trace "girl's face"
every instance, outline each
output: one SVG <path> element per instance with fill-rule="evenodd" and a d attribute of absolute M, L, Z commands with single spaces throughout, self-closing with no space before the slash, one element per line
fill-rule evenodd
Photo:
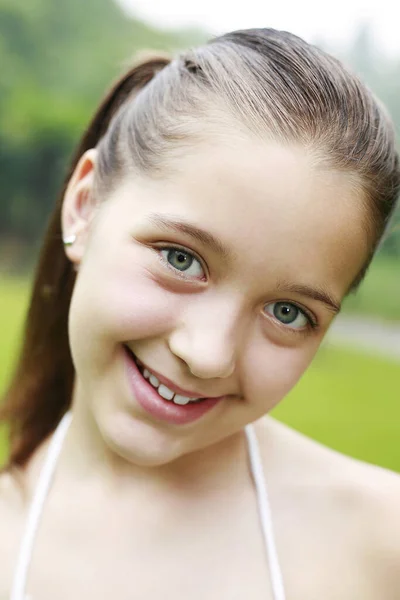
<path fill-rule="evenodd" d="M 142 465 L 160 465 L 226 438 L 271 410 L 296 383 L 312 359 L 345 294 L 366 258 L 366 236 L 363 230 L 362 202 L 349 175 L 316 167 L 310 154 L 300 147 L 240 139 L 200 147 L 176 161 L 168 175 L 156 180 L 127 176 L 99 206 L 93 207 L 90 199 L 95 151 L 91 151 L 80 163 L 64 200 L 64 234 L 78 233 L 77 243 L 67 249 L 68 256 L 79 268 L 70 311 L 70 340 L 76 370 L 75 405 L 89 410 L 107 446 L 130 462 Z"/>

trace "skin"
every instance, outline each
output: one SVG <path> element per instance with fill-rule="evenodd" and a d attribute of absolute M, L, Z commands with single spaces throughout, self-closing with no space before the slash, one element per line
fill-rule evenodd
<path fill-rule="evenodd" d="M 319 168 L 311 154 L 300 147 L 233 137 L 223 142 L 204 144 L 169 165 L 169 176 L 156 180 L 127 174 L 105 200 L 94 193 L 95 149 L 83 156 L 67 190 L 63 213 L 64 234 L 76 233 L 77 241 L 65 250 L 78 271 L 70 312 L 70 341 L 76 372 L 72 421 L 36 542 L 28 588 L 34 598 L 70 598 L 78 592 L 99 599 L 114 597 L 214 599 L 272 599 L 268 571 L 248 466 L 243 427 L 255 421 L 268 483 L 277 543 L 288 598 L 300 600 L 400 599 L 396 562 L 400 558 L 399 481 L 395 475 L 338 455 L 264 416 L 289 392 L 311 362 L 342 300 L 365 260 L 367 250 L 361 199 L 349 174 Z M 149 417 L 132 395 L 125 372 L 125 344 L 146 365 L 195 395 L 225 398 L 195 423 L 175 426 Z M 8 558 L 0 583 L 7 594 L 27 507 L 48 443 L 39 448 L 20 479 L 3 475 L 0 512 L 8 526 L 0 541 Z M 155 222 L 154 214 L 194 225 L 215 237 L 227 252 L 223 255 L 209 243 Z M 178 246 L 196 258 L 186 272 L 178 271 L 171 248 Z M 273 311 L 283 302 L 294 316 L 292 324 L 282 323 Z"/>
<path fill-rule="evenodd" d="M 344 174 L 318 172 L 300 148 L 286 149 L 276 144 L 263 145 L 252 140 L 237 140 L 232 148 L 226 143 L 202 148 L 179 162 L 169 180 L 149 181 L 127 177 L 100 207 L 87 194 L 78 199 L 71 188 L 65 203 L 65 230 L 77 230 L 81 239 L 66 252 L 80 270 L 70 310 L 70 340 L 77 376 L 74 404 L 81 413 L 88 407 L 108 447 L 134 465 L 155 466 L 172 463 L 182 456 L 221 441 L 242 430 L 243 426 L 261 417 L 286 395 L 309 365 L 334 315 L 332 308 L 319 301 L 287 290 L 296 284 L 324 290 L 339 304 L 365 259 L 364 235 L 359 220 L 360 201 L 349 196 L 354 193 Z M 122 369 L 121 344 L 125 341 L 144 364 L 196 396 L 227 397 L 215 409 L 190 426 L 179 427 L 153 422 L 131 398 Z M 177 232 L 154 225 L 150 216 L 156 214 L 169 219 L 180 219 L 212 234 L 226 249 L 228 256 L 222 256 L 210 246 Z M 290 301 L 307 311 L 317 326 L 313 329 L 303 314 L 289 327 L 269 313 L 277 301 Z M 161 249 L 176 243 L 199 257 L 187 272 L 170 268 Z M 78 223 L 69 215 L 78 200 Z M 82 185 L 90 188 L 90 169 Z M 255 229 L 254 223 L 266 224 Z"/>

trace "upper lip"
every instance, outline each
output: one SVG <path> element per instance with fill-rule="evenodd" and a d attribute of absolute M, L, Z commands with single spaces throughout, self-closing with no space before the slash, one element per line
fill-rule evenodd
<path fill-rule="evenodd" d="M 201 394 L 195 393 L 184 389 L 178 386 L 170 380 L 157 372 L 157 371 L 153 369 L 148 366 L 131 351 L 133 355 L 143 368 L 148 370 L 152 374 L 157 377 L 160 383 L 163 384 L 176 394 L 182 395 L 186 397 L 195 399 L 200 398 L 220 398 L 223 396 L 212 396 Z"/>

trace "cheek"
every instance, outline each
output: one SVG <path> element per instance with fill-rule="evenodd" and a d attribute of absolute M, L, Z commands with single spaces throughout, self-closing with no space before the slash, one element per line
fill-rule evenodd
<path fill-rule="evenodd" d="M 130 341 L 165 335 L 174 327 L 179 310 L 179 299 L 176 295 L 169 293 L 149 278 L 146 273 L 137 277 L 134 284 L 121 283 L 120 287 L 115 286 L 110 292 L 108 299 L 107 324 L 110 332 L 114 337 L 123 341 Z"/>
<path fill-rule="evenodd" d="M 175 324 L 176 318 L 179 313 L 179 297 L 163 289 L 150 275 L 145 269 L 137 266 L 128 268 L 122 265 L 109 270 L 87 263 L 80 273 L 74 291 L 70 312 L 70 326 L 71 346 L 78 348 L 84 353 L 104 355 L 111 352 L 122 342 L 166 335 Z"/>
<path fill-rule="evenodd" d="M 282 400 L 295 385 L 301 377 L 311 362 L 319 344 L 302 342 L 298 347 L 280 347 L 264 341 L 263 347 L 254 350 L 248 358 L 248 366 L 247 371 L 252 375 L 247 378 L 246 387 L 249 391 L 248 395 L 260 415 L 266 413 Z"/>

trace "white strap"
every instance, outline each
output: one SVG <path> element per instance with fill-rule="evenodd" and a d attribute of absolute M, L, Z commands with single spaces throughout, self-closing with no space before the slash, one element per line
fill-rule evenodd
<path fill-rule="evenodd" d="M 35 539 L 43 509 L 54 474 L 58 458 L 63 445 L 64 439 L 72 418 L 72 413 L 66 413 L 60 422 L 51 440 L 42 468 L 36 488 L 27 517 L 25 530 L 17 562 L 10 600 L 24 600 L 27 577 Z"/>
<path fill-rule="evenodd" d="M 51 440 L 27 517 L 26 526 L 17 562 L 10 600 L 26 600 L 25 593 L 26 584 L 35 538 L 43 511 L 48 492 L 52 482 L 59 455 L 63 445 L 64 439 L 72 419 L 72 413 L 66 413 L 60 422 Z M 252 426 L 248 425 L 245 429 L 249 453 L 251 471 L 255 485 L 258 502 L 262 530 L 270 566 L 271 578 L 271 586 L 275 600 L 285 600 L 283 581 L 278 559 L 273 531 L 271 514 L 266 484 L 257 437 Z"/>
<path fill-rule="evenodd" d="M 266 483 L 261 457 L 259 446 L 256 434 L 252 425 L 247 425 L 245 431 L 248 445 L 251 471 L 255 485 L 260 516 L 262 530 L 267 552 L 270 567 L 271 579 L 271 584 L 274 600 L 285 600 L 285 595 L 283 583 L 283 579 L 279 563 L 272 524 L 272 519 Z"/>

